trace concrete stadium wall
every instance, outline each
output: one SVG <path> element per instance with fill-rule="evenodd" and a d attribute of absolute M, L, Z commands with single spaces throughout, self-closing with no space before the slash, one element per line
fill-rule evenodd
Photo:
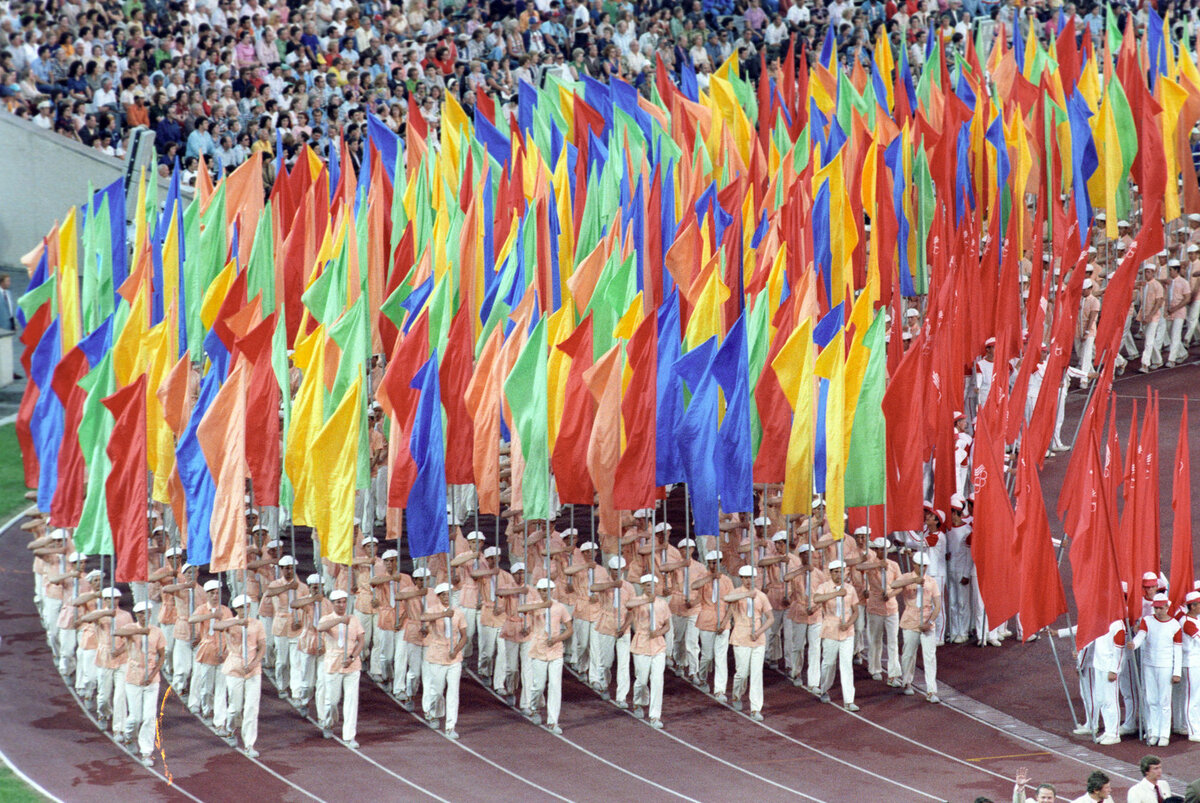
<path fill-rule="evenodd" d="M 70 205 L 84 203 L 88 196 L 88 183 L 97 188 L 107 185 L 123 175 L 125 161 L 101 153 L 60 136 L 44 131 L 26 120 L 7 114 L 0 114 L 0 268 L 20 268 L 20 257 L 29 252 L 57 221 L 61 221 Z"/>

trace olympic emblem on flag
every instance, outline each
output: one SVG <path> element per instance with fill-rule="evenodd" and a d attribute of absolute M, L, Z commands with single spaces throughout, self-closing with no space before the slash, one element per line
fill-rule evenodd
<path fill-rule="evenodd" d="M 974 467 L 973 478 L 974 484 L 977 491 L 982 490 L 986 485 L 988 478 L 988 473 L 985 465 L 981 465 Z"/>

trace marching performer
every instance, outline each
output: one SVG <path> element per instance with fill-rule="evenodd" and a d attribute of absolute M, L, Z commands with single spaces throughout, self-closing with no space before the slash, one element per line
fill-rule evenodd
<path fill-rule="evenodd" d="M 457 739 L 456 727 L 459 703 L 459 691 L 464 650 L 467 643 L 467 626 L 463 611 L 451 605 L 451 586 L 444 582 L 434 588 L 435 601 L 430 603 L 420 617 L 425 646 L 422 655 L 422 708 L 427 724 L 435 728 L 438 717 L 444 717 L 444 730 L 448 738 Z"/>
<path fill-rule="evenodd" d="M 236 617 L 217 622 L 213 629 L 224 632 L 226 657 L 220 669 L 224 676 L 227 701 L 226 716 L 220 732 L 221 736 L 230 737 L 239 722 L 244 752 L 252 758 L 259 756 L 254 747 L 257 739 L 259 708 L 261 693 L 261 664 L 267 641 L 265 629 L 260 621 L 250 615 L 250 598 L 243 594 L 233 598 L 231 605 Z"/>
<path fill-rule="evenodd" d="M 347 610 L 347 592 L 338 588 L 328 595 L 334 611 L 322 617 L 316 628 L 324 637 L 326 686 L 323 712 L 318 712 L 324 738 L 330 738 L 333 725 L 336 720 L 338 705 L 342 705 L 342 739 L 352 749 L 358 748 L 356 737 L 362 650 L 364 641 L 362 626 Z"/>
<path fill-rule="evenodd" d="M 116 634 L 124 639 L 127 653 L 124 674 L 124 688 L 126 700 L 125 742 L 131 744 L 135 741 L 143 764 L 151 767 L 157 722 L 160 670 L 166 653 L 165 640 L 160 628 L 150 623 L 151 605 L 149 601 L 141 601 L 134 606 L 135 621 L 117 628 Z"/>

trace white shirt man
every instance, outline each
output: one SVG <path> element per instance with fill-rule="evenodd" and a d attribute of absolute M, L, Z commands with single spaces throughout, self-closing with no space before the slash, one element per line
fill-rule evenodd
<path fill-rule="evenodd" d="M 824 606 L 822 622 L 821 702 L 830 702 L 829 691 L 833 686 L 835 672 L 840 675 L 844 707 L 850 711 L 857 711 L 858 707 L 854 702 L 855 691 L 852 664 L 858 594 L 852 585 L 844 580 L 845 564 L 838 559 L 828 564 L 829 579 L 815 589 L 813 602 Z"/>
<path fill-rule="evenodd" d="M 948 555 L 947 562 L 947 638 L 954 644 L 965 643 L 969 637 L 972 610 L 971 577 L 974 566 L 970 547 L 971 525 L 964 520 L 965 502 L 960 495 L 955 495 L 951 502 L 950 525 L 945 534 Z"/>
<path fill-rule="evenodd" d="M 463 652 L 467 642 L 467 630 L 465 617 L 460 609 L 451 607 L 450 596 L 451 588 L 448 583 L 440 583 L 434 590 L 437 601 L 428 605 L 426 611 L 421 616 L 422 630 L 426 635 L 422 666 L 423 709 L 427 724 L 434 728 L 440 712 L 445 714 L 445 734 L 452 739 L 458 739 L 456 731 Z"/>
<path fill-rule="evenodd" d="M 1119 679 L 1127 638 L 1127 633 L 1123 623 L 1118 620 L 1111 623 L 1108 631 L 1091 644 L 1093 681 L 1092 685 L 1093 705 L 1103 729 L 1102 734 L 1098 739 L 1099 744 L 1110 745 L 1119 743 L 1120 715 L 1117 696 Z"/>
<path fill-rule="evenodd" d="M 634 715 L 639 718 L 645 716 L 653 727 L 661 728 L 662 689 L 666 658 L 667 637 L 671 624 L 669 604 L 665 598 L 657 595 L 654 574 L 644 574 L 639 578 L 638 595 L 626 601 L 625 606 L 632 613 L 633 631 L 630 647 L 635 673 L 633 692 Z"/>
<path fill-rule="evenodd" d="M 250 599 L 245 595 L 239 595 L 230 602 L 236 617 L 218 622 L 213 629 L 225 632 L 226 658 L 220 669 L 225 677 L 225 687 L 227 698 L 226 719 L 224 725 L 225 732 L 230 734 L 239 722 L 244 751 L 252 758 L 259 754 L 254 747 L 257 739 L 259 707 L 261 695 L 262 661 L 267 642 L 265 629 L 258 619 L 250 616 Z"/>
<path fill-rule="evenodd" d="M 595 582 L 589 588 L 596 595 L 599 614 L 591 635 L 589 677 L 592 687 L 607 699 L 609 682 L 615 659 L 616 689 L 614 698 L 618 707 L 625 708 L 630 686 L 630 656 L 632 615 L 624 604 L 635 595 L 634 586 L 624 579 L 625 559 L 614 554 L 609 560 L 607 573 L 600 569 L 595 572 Z"/>
<path fill-rule="evenodd" d="M 136 738 L 142 764 L 151 767 L 157 721 L 158 695 L 160 680 L 160 671 L 165 653 L 165 641 L 161 629 L 149 623 L 150 603 L 143 600 L 134 606 L 135 621 L 116 629 L 116 634 L 125 639 L 127 650 L 124 683 L 127 713 L 125 724 L 125 740 L 131 742 Z"/>
<path fill-rule="evenodd" d="M 734 590 L 731 579 L 720 571 L 720 553 L 714 550 L 708 552 L 705 557 L 707 572 L 691 581 L 692 589 L 700 591 L 700 608 L 696 619 L 700 648 L 699 666 L 697 675 L 703 685 L 711 667 L 713 671 L 712 692 L 718 700 L 724 702 L 727 688 L 727 662 L 729 639 L 729 628 L 725 620 L 726 607 L 723 598 Z"/>
<path fill-rule="evenodd" d="M 364 642 L 364 635 L 360 622 L 347 612 L 347 592 L 337 588 L 329 596 L 334 610 L 319 621 L 317 629 L 324 636 L 326 687 L 324 701 L 325 710 L 318 713 L 324 736 L 329 739 L 339 703 L 343 703 L 343 719 L 342 738 L 352 750 L 358 748 L 356 737 L 361 656 Z"/>
<path fill-rule="evenodd" d="M 1172 794 L 1168 782 L 1162 779 L 1163 769 L 1161 759 L 1153 755 L 1147 755 L 1140 760 L 1139 768 L 1143 775 L 1142 779 L 1129 790 L 1127 797 L 1127 803 L 1157 803 L 1164 800 Z"/>
<path fill-rule="evenodd" d="M 921 649 L 925 680 L 927 702 L 938 703 L 936 679 L 936 621 L 942 605 L 939 585 L 934 578 L 926 574 L 929 558 L 925 553 L 917 552 L 912 557 L 914 572 L 903 576 L 891 586 L 895 590 L 902 590 L 905 607 L 899 623 L 904 641 L 901 659 L 903 688 L 906 695 L 913 695 L 912 683 L 915 673 L 916 655 L 918 644 Z"/>
<path fill-rule="evenodd" d="M 1180 683 L 1182 667 L 1182 632 L 1179 622 L 1169 616 L 1169 601 L 1166 594 L 1160 593 L 1153 598 L 1154 614 L 1141 620 L 1133 642 L 1134 649 L 1144 647 L 1142 657 L 1147 744 L 1165 746 L 1169 743 L 1171 724 L 1171 703 L 1172 683 Z"/>
<path fill-rule="evenodd" d="M 741 695 L 747 688 L 751 717 L 760 722 L 762 718 L 761 710 L 763 702 L 762 672 L 766 643 L 766 634 L 773 621 L 770 599 L 755 584 L 756 568 L 746 564 L 738 570 L 743 587 L 725 596 L 724 600 L 729 606 L 725 615 L 725 622 L 732 621 L 733 628 L 730 637 L 735 659 L 735 674 L 732 691 L 733 705 L 736 710 L 741 710 Z"/>
<path fill-rule="evenodd" d="M 1186 675 L 1187 691 L 1186 721 L 1189 741 L 1200 742 L 1200 591 L 1191 591 L 1186 596 L 1184 602 L 1188 613 L 1181 620 L 1184 671 Z"/>

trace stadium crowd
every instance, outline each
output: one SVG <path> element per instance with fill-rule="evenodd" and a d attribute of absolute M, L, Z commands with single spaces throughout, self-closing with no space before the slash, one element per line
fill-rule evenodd
<path fill-rule="evenodd" d="M 306 143 L 323 153 L 342 129 L 352 159 L 359 162 L 367 112 L 380 116 L 392 130 L 402 131 L 411 100 L 435 132 L 445 94 L 453 94 L 470 114 L 482 93 L 504 114 L 515 107 L 520 81 L 543 86 L 547 80 L 621 77 L 649 96 L 658 56 L 675 78 L 687 63 L 704 89 L 708 74 L 736 51 L 745 76 L 756 79 L 764 63 L 774 72 L 795 35 L 797 59 L 805 49 L 820 49 L 831 27 L 843 67 L 870 60 L 879 25 L 886 26 L 894 50 L 905 46 L 914 74 L 919 74 L 934 30 L 947 48 L 961 49 L 980 18 L 1035 34 L 1049 43 L 1062 12 L 1099 37 L 1105 19 L 1102 5 L 1039 3 L 1025 7 L 974 0 L 871 0 L 798 3 L 787 0 L 699 0 L 677 4 L 648 0 L 536 0 L 532 3 L 462 1 L 318 0 L 272 4 L 251 0 L 151 0 L 26 3 L 0 2 L 0 99 L 8 111 L 109 155 L 124 156 L 130 131 L 141 125 L 155 130 L 159 164 L 165 172 L 177 157 L 192 181 L 201 156 L 216 178 L 260 151 L 273 158 L 281 141 L 288 164 Z M 1194 24 L 1195 9 L 1176 15 L 1176 27 Z"/>

